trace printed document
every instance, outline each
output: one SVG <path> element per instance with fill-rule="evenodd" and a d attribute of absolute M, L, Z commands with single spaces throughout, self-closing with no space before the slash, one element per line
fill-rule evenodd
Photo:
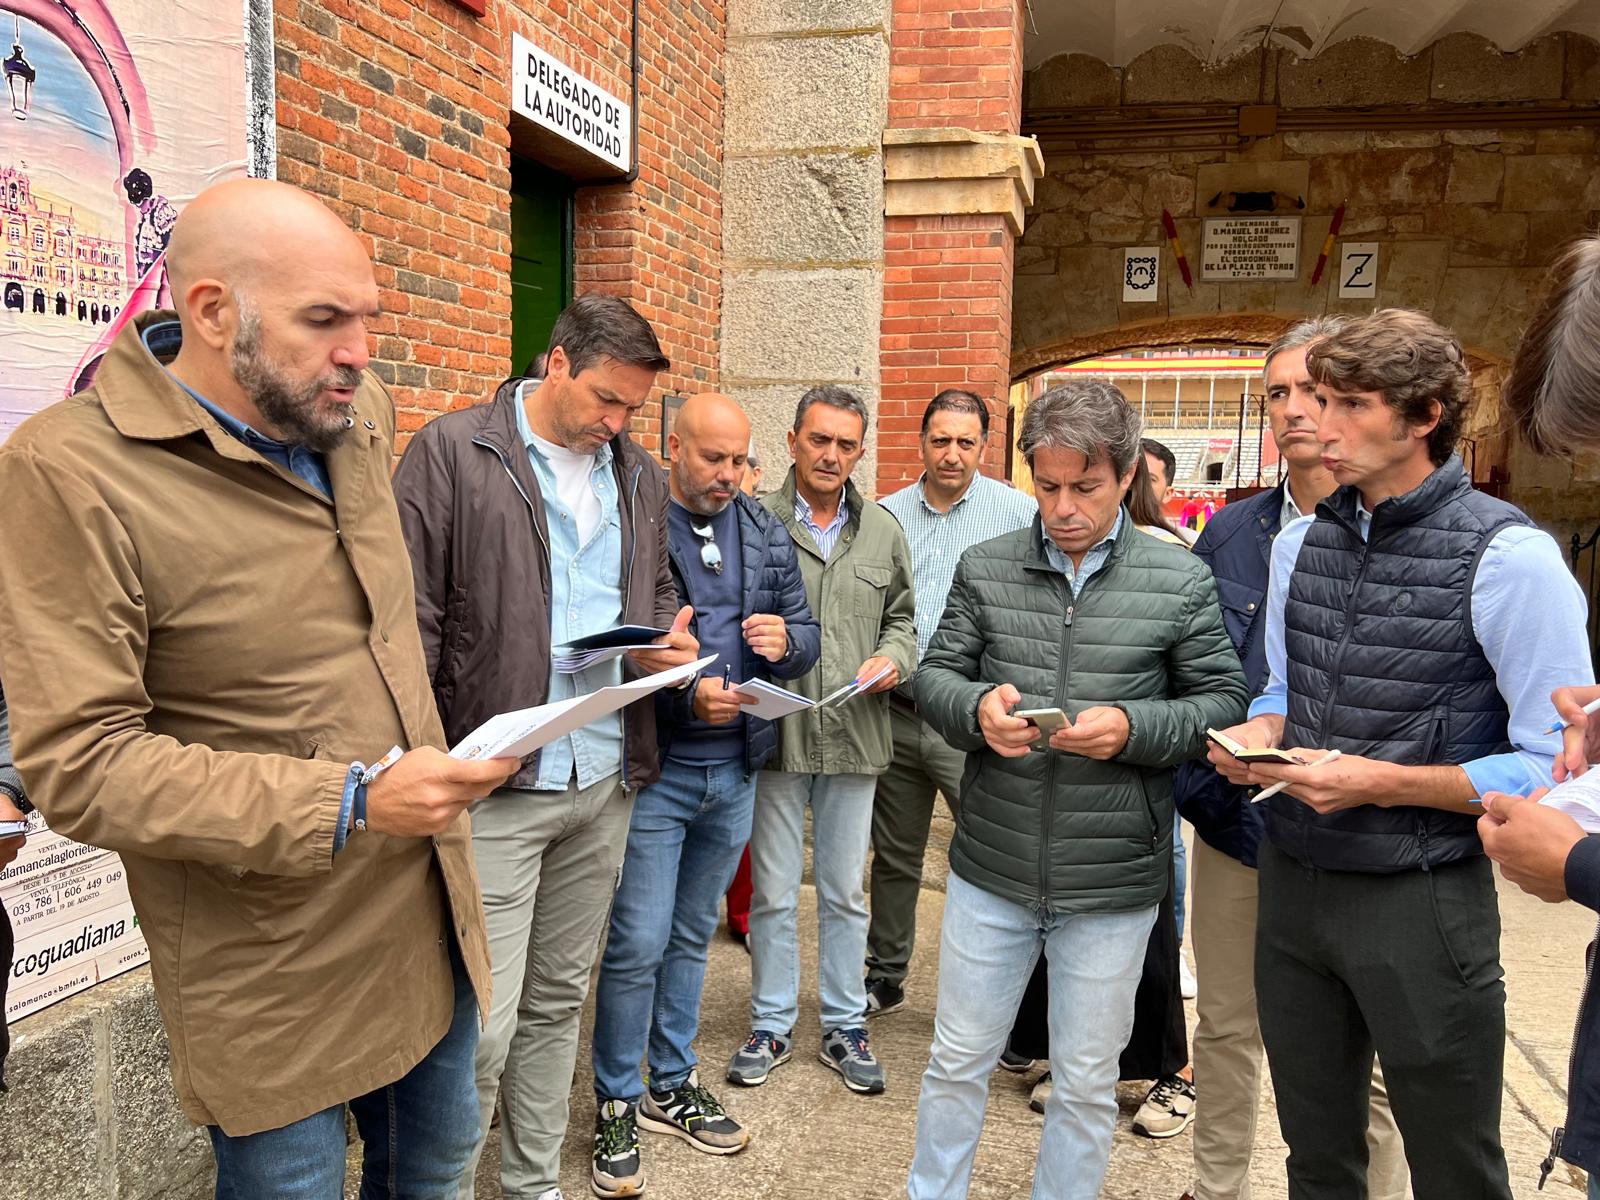
<path fill-rule="evenodd" d="M 468 760 L 502 757 L 524 757 L 543 746 L 631 703 L 649 696 L 661 689 L 681 683 L 703 670 L 719 656 L 714 654 L 684 665 L 566 700 L 497 715 L 486 721 L 450 750 L 451 757 Z"/>

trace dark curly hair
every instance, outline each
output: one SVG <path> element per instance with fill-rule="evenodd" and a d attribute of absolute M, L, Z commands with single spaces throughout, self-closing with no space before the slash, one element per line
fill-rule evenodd
<path fill-rule="evenodd" d="M 1470 400 L 1470 374 L 1463 349 L 1454 335 L 1421 312 L 1390 307 L 1350 321 L 1340 329 L 1313 343 L 1307 354 L 1308 371 L 1313 380 L 1345 392 L 1377 392 L 1407 425 L 1424 425 L 1435 419 L 1434 403 L 1438 403 L 1437 422 L 1426 438 L 1430 461 L 1439 466 L 1448 460 L 1460 438 Z"/>

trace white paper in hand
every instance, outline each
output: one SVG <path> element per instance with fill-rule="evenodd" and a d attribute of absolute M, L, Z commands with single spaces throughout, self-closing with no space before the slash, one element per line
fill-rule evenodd
<path fill-rule="evenodd" d="M 690 663 L 618 685 L 609 686 L 579 697 L 497 715 L 485 722 L 449 751 L 452 757 L 469 760 L 503 757 L 524 757 L 543 746 L 627 705 L 689 678 L 718 658 L 714 654 Z"/>
<path fill-rule="evenodd" d="M 753 679 L 732 686 L 732 690 L 747 696 L 756 698 L 757 703 L 741 705 L 741 712 L 771 721 L 775 721 L 793 713 L 813 707 L 814 701 L 762 680 Z"/>
<path fill-rule="evenodd" d="M 1586 833 L 1600 833 L 1600 768 L 1594 768 L 1575 779 L 1570 779 L 1554 787 L 1541 799 L 1541 803 L 1564 813 L 1573 818 Z"/>

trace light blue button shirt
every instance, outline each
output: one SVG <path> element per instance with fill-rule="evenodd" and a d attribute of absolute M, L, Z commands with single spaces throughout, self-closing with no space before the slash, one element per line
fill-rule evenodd
<path fill-rule="evenodd" d="M 590 481 L 602 508 L 602 518 L 585 544 L 579 547 L 576 515 L 560 501 L 554 471 L 534 440 L 520 388 L 514 406 L 518 428 L 540 487 L 546 512 L 551 561 L 550 621 L 553 646 L 620 624 L 622 551 L 620 503 L 610 444 L 603 444 L 595 455 Z M 575 776 L 579 787 L 588 787 L 620 771 L 623 747 L 621 713 L 613 713 L 543 747 L 539 761 L 536 790 L 563 791 Z M 621 659 L 613 659 L 571 675 L 550 668 L 548 701 L 554 703 L 621 682 Z"/>
<path fill-rule="evenodd" d="M 812 535 L 824 560 L 828 559 L 848 519 L 848 502 L 842 495 L 835 517 L 826 528 L 818 527 L 814 521 L 811 507 L 797 488 L 794 513 L 796 521 Z"/>
<path fill-rule="evenodd" d="M 1092 577 L 1104 567 L 1110 556 L 1116 539 L 1122 530 L 1125 519 L 1125 511 L 1119 507 L 1116 519 L 1108 535 L 1085 553 L 1079 566 L 1075 568 L 1070 557 L 1058 547 L 1046 532 L 1041 531 L 1046 556 L 1051 565 L 1066 576 L 1075 599 L 1080 596 L 1083 588 Z"/>
<path fill-rule="evenodd" d="M 1483 552 L 1471 590 L 1472 630 L 1495 674 L 1497 687 L 1509 710 L 1508 737 L 1514 750 L 1460 764 L 1480 796 L 1492 791 L 1523 794 L 1551 783 L 1552 762 L 1561 745 L 1560 736 L 1544 732 L 1558 717 L 1550 703 L 1550 693 L 1559 686 L 1589 684 L 1593 678 L 1586 638 L 1586 600 L 1553 539 L 1546 532 L 1528 526 L 1509 526 L 1497 532 Z M 1264 691 L 1250 706 L 1251 718 L 1264 713 L 1288 715 L 1285 610 L 1291 576 L 1314 516 L 1305 516 L 1285 527 L 1274 541 L 1267 601 L 1265 647 L 1270 677 Z M 1358 508 L 1358 529 L 1364 540 L 1370 532 L 1371 514 Z"/>
<path fill-rule="evenodd" d="M 1028 526 L 1037 514 L 1037 504 L 1030 496 L 979 473 L 947 512 L 940 512 L 927 502 L 923 478 L 879 501 L 899 521 L 908 538 L 913 564 L 918 654 L 920 662 L 943 615 L 957 562 L 963 553 L 972 546 Z"/>

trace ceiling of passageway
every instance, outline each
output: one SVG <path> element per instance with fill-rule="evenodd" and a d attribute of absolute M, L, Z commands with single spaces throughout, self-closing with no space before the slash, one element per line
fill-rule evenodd
<path fill-rule="evenodd" d="M 1219 63 L 1266 42 L 1312 58 L 1330 44 L 1352 37 L 1369 37 L 1389 43 L 1406 55 L 1416 54 L 1449 33 L 1476 32 L 1508 53 L 1547 33 L 1566 31 L 1600 38 L 1600 0 L 1028 0 L 1030 13 L 1026 18 L 1025 59 L 1028 68 L 1062 53 L 1088 54 L 1120 67 L 1157 44 L 1178 44 L 1207 64 Z"/>

